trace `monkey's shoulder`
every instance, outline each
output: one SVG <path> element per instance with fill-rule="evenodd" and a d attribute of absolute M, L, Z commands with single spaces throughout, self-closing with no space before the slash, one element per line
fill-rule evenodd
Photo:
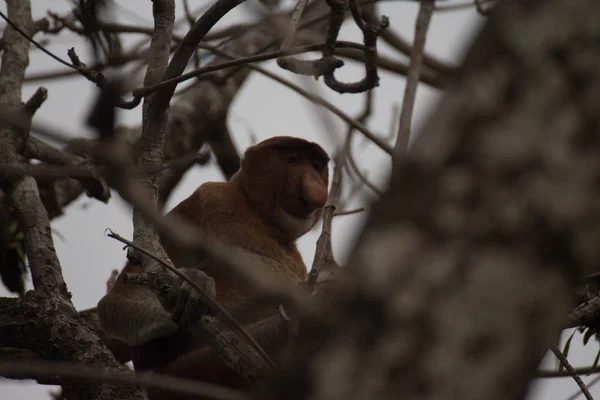
<path fill-rule="evenodd" d="M 291 270 L 303 280 L 306 274 L 306 267 L 294 243 L 288 245 L 284 245 L 274 238 L 256 211 L 248 203 L 241 192 L 232 184 L 225 182 L 207 182 L 198 187 L 199 188 L 170 212 L 199 227 L 207 235 L 216 240 L 232 251 L 241 250 L 265 258 L 270 265 L 270 269 L 278 274 L 285 271 L 277 271 L 276 265 L 280 264 L 282 270 Z"/>
<path fill-rule="evenodd" d="M 243 196 L 234 186 L 226 182 L 206 182 L 197 188 L 194 192 L 170 212 L 188 220 L 192 223 L 204 229 L 212 232 L 221 228 L 227 229 L 233 226 L 245 225 L 254 229 L 259 229 L 260 219 L 254 210 L 248 205 Z"/>

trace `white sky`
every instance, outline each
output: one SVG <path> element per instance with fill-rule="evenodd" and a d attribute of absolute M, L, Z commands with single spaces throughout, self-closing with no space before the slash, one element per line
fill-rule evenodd
<path fill-rule="evenodd" d="M 125 257 L 121 244 L 102 235 L 108 227 L 126 237 L 132 236 L 131 209 L 114 193 L 108 206 L 83 196 L 66 209 L 65 215 L 54 220 L 52 226 L 64 239 L 53 236 L 65 278 L 77 309 L 93 308 L 105 292 L 105 283 L 112 269 L 123 267 Z M 331 155 L 338 146 L 346 128 L 340 120 L 328 113 L 320 114 L 330 116 L 328 125 L 334 127 L 332 132 L 324 133 L 322 121 L 311 103 L 285 87 L 255 73 L 243 86 L 230 111 L 229 126 L 239 150 L 243 151 L 250 143 L 250 132 L 259 140 L 278 135 L 293 135 L 319 142 Z M 89 134 L 84 121 L 97 92 L 93 84 L 80 77 L 45 82 L 50 95 L 35 117 L 36 123 L 47 123 L 75 135 Z M 484 20 L 471 8 L 466 11 L 438 13 L 433 17 L 426 46 L 428 52 L 450 62 L 458 63 L 463 52 Z M 404 88 L 404 78 L 380 71 L 380 85 L 375 92 L 374 111 L 367 125 L 374 131 L 385 136 L 389 131 L 393 104 L 401 105 Z M 317 87 L 321 95 L 353 117 L 361 111 L 363 96 L 350 94 L 340 95 L 326 88 L 321 81 L 307 87 L 307 81 L 277 67 L 273 61 L 261 64 L 272 71 L 308 89 Z M 412 39 L 418 4 L 411 1 L 389 1 L 381 3 L 379 11 L 390 18 L 390 26 L 408 39 Z M 365 214 L 335 218 L 333 229 L 334 252 L 341 263 L 345 263 L 355 237 L 363 226 Z M 374 183 L 385 189 L 390 164 L 389 157 L 374 145 L 354 152 L 356 160 Z M 37 385 L 34 381 L 13 381 L 0 379 L 0 398 L 7 400 L 50 399 L 48 393 L 53 387 Z M 185 198 L 202 182 L 224 179 L 212 160 L 209 167 L 198 167 L 189 172 L 173 194 L 168 204 L 169 209 Z M 537 380 L 532 387 L 531 400 L 564 400 L 578 389 L 571 378 Z M 147 0 L 116 1 L 118 22 L 151 26 L 151 2 Z M 413 127 L 417 130 L 439 98 L 438 91 L 423 85 L 418 90 Z M 46 47 L 66 60 L 66 50 L 73 45 L 84 63 L 91 61 L 84 43 L 73 34 L 63 34 Z M 593 342 L 584 348 L 577 336 L 573 341 L 569 358 L 575 366 L 586 366 L 593 362 L 598 346 Z M 48 9 L 63 15 L 71 8 L 68 0 L 32 0 L 34 18 L 43 17 Z M 66 68 L 39 51 L 33 50 L 28 72 L 58 71 Z M 299 247 L 307 265 L 311 265 L 319 230 L 315 229 L 299 240 Z M 340 80 L 353 81 L 362 78 L 362 69 L 349 62 L 336 74 Z M 242 5 L 216 26 L 222 27 L 253 15 L 249 5 Z M 141 122 L 141 106 L 134 110 L 121 112 L 119 116 L 121 124 L 136 125 Z M 341 31 L 340 39 L 361 42 L 360 34 L 350 19 Z M 368 206 L 372 196 L 357 197 L 349 207 Z M 28 99 L 39 84 L 26 84 L 23 91 L 23 99 Z M 192 10 L 208 4 L 208 0 L 189 0 Z M 384 54 L 405 60 L 381 44 L 378 49 Z M 127 35 L 123 43 L 125 47 L 141 38 L 137 35 Z M 556 360 L 547 356 L 544 367 L 556 367 Z M 177 16 L 183 15 L 182 1 L 176 0 Z M 592 396 L 600 397 L 600 385 L 591 389 Z M 357 145 L 363 142 L 358 132 L 354 141 Z M 9 294 L 0 286 L 0 297 Z M 2 1 L 0 9 L 5 12 L 6 6 Z M 586 382 L 594 377 L 582 377 Z"/>

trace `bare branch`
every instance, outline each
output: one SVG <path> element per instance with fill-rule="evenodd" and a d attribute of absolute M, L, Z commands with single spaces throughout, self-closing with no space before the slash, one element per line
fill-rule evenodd
<path fill-rule="evenodd" d="M 97 177 L 98 173 L 95 167 L 83 166 L 57 166 L 41 164 L 0 164 L 0 176 L 9 179 L 22 178 L 26 176 L 29 176 L 37 178 L 62 178 L 66 177 L 77 178 L 86 178 Z"/>
<path fill-rule="evenodd" d="M 389 45 L 403 54 L 410 56 L 412 51 L 412 45 L 406 39 L 401 36 L 390 27 L 386 28 L 380 34 L 381 39 L 385 41 Z M 456 67 L 448 64 L 432 55 L 425 52 L 423 52 L 423 66 L 451 77 L 456 71 Z M 366 19 L 373 23 L 377 22 L 376 10 L 375 3 L 362 8 Z"/>
<path fill-rule="evenodd" d="M 435 0 L 424 0 L 420 2 L 420 7 L 415 26 L 415 35 L 414 44 L 412 48 L 404 95 L 397 139 L 394 151 L 394 162 L 398 162 L 407 153 L 411 130 L 412 118 L 416 95 L 423 58 L 428 29 L 435 4 Z"/>
<path fill-rule="evenodd" d="M 310 61 L 302 60 L 289 56 L 282 57 L 277 60 L 279 66 L 295 73 L 317 77 L 324 76 L 324 81 L 328 87 L 340 93 L 357 93 L 366 91 L 378 85 L 376 40 L 381 30 L 386 28 L 389 23 L 387 17 L 383 17 L 379 24 L 370 24 L 363 20 L 356 0 L 350 0 L 350 7 L 357 25 L 363 33 L 364 43 L 364 52 L 365 78 L 358 82 L 352 83 L 341 83 L 335 78 L 334 71 L 343 66 L 343 61 L 334 57 L 337 39 L 339 32 L 344 20 L 349 0 L 327 0 L 330 10 L 328 27 L 326 37 L 326 42 L 322 50 L 322 56 L 319 60 Z M 299 1 L 292 15 L 292 21 L 290 29 L 281 49 L 287 48 L 291 43 L 306 3 Z"/>
<path fill-rule="evenodd" d="M 536 373 L 536 378 L 551 378 L 568 377 L 572 377 L 571 373 L 567 371 L 549 370 L 538 370 Z M 574 368 L 576 374 L 581 375 L 587 375 L 600 373 L 600 369 L 596 367 L 592 366 L 588 366 L 586 367 Z"/>
<path fill-rule="evenodd" d="M 81 61 L 76 53 L 74 48 L 70 48 L 67 52 L 68 55 L 71 60 L 73 65 L 80 74 L 90 81 L 96 84 L 101 90 L 107 88 L 108 83 L 104 75 L 96 70 L 89 68 L 86 64 Z M 140 104 L 140 99 L 135 98 L 128 102 L 119 98 L 118 98 L 115 106 L 120 108 L 127 109 L 132 109 L 136 107 Z"/>
<path fill-rule="evenodd" d="M 384 193 L 366 178 L 358 166 L 352 153 L 352 140 L 354 136 L 355 128 L 350 123 L 348 129 L 344 146 L 344 157 L 343 161 L 346 168 L 352 171 L 356 175 L 359 180 L 359 182 L 363 184 L 377 195 L 380 196 Z M 373 90 L 368 91 L 363 112 L 358 117 L 356 120 L 364 124 L 371 114 L 372 110 Z"/>
<path fill-rule="evenodd" d="M 0 107 L 0 113 L 5 114 L 4 123 L 0 125 L 0 139 L 2 143 L 0 154 L 0 162 L 17 166 L 21 163 L 19 150 L 27 138 L 31 116 L 20 101 L 21 91 L 25 70 L 29 62 L 28 52 L 29 48 L 28 32 L 33 30 L 33 24 L 29 2 L 8 1 L 9 26 L 5 29 L 4 40 L 8 45 L 2 56 L 2 67 L 0 71 Z M 61 268 L 54 249 L 48 218 L 40 199 L 36 182 L 30 177 L 19 177 L 18 179 L 10 181 L 7 190 L 21 221 L 23 227 L 27 227 L 24 233 L 25 244 L 34 287 L 42 292 L 55 294 L 63 299 L 69 298 L 65 283 L 62 277 Z"/>
<path fill-rule="evenodd" d="M 161 80 L 164 81 L 178 76 L 183 72 L 196 47 L 208 32 L 221 18 L 238 5 L 246 0 L 217 0 L 196 22 L 190 31 L 186 34 L 172 58 Z M 175 90 L 176 85 L 173 84 L 163 89 L 157 94 L 156 105 L 156 111 L 160 113 L 166 108 Z"/>
<path fill-rule="evenodd" d="M 45 361 L 32 361 L 13 360 L 9 361 L 0 361 L 0 375 L 8 378 L 17 379 L 58 380 L 63 383 L 79 383 L 83 381 L 102 383 L 107 382 L 117 384 L 131 384 L 146 388 L 152 388 L 161 389 L 173 394 L 188 395 L 217 400 L 250 400 L 247 396 L 240 392 L 215 385 L 190 379 L 177 378 L 172 376 L 147 372 L 143 373 L 129 374 L 107 371 L 103 368 L 86 365 Z"/>
<path fill-rule="evenodd" d="M 291 82 L 285 80 L 263 68 L 249 65 L 248 67 L 259 72 L 264 75 L 283 84 L 293 90 L 305 97 L 310 101 L 314 103 L 322 106 L 330 111 L 355 128 L 384 151 L 391 155 L 393 151 L 392 147 L 382 140 L 376 135 L 371 132 L 368 128 L 361 123 L 353 119 L 335 106 L 321 97 L 305 90 L 299 86 Z M 233 58 L 233 55 L 227 53 L 214 47 L 203 45 L 204 48 L 208 48 L 222 56 Z"/>
<path fill-rule="evenodd" d="M 306 7 L 308 0 L 298 0 L 290 18 L 290 25 L 285 37 L 281 45 L 280 50 L 284 50 L 291 47 L 298 27 L 298 25 Z"/>
<path fill-rule="evenodd" d="M 350 210 L 335 212 L 333 213 L 333 217 L 349 215 L 351 215 L 367 211 L 368 210 L 364 207 L 359 208 Z"/>
<path fill-rule="evenodd" d="M 585 396 L 587 400 L 594 400 L 591 394 L 586 386 L 577 373 L 577 372 L 558 348 L 554 344 L 549 348 L 569 373 L 574 380 L 580 388 L 581 391 Z"/>
<path fill-rule="evenodd" d="M 168 116 L 168 111 L 161 105 L 160 94 L 155 94 L 145 99 L 143 106 L 143 126 L 142 135 L 137 144 L 136 165 L 141 172 L 138 178 L 143 195 L 154 207 L 158 207 L 158 177 L 156 173 L 147 172 L 149 168 L 159 168 L 163 158 L 163 148 Z M 157 82 L 166 70 L 170 52 L 171 38 L 173 30 L 175 7 L 174 0 L 158 0 L 153 3 L 154 29 L 151 42 L 149 62 L 144 81 L 145 86 Z M 161 245 L 159 237 L 151 223 L 145 218 L 140 210 L 134 207 L 133 217 L 134 233 L 134 242 L 164 259 L 168 258 Z"/>
<path fill-rule="evenodd" d="M 312 266 L 307 283 L 309 288 L 312 290 L 319 281 L 319 277 L 323 271 L 327 271 L 334 275 L 338 273 L 340 268 L 335 259 L 333 252 L 331 241 L 331 235 L 333 214 L 335 210 L 335 205 L 339 202 L 341 191 L 342 170 L 343 164 L 342 159 L 343 155 L 337 155 L 333 177 L 327 206 L 323 209 L 322 224 L 322 228 L 321 233 L 318 239 Z"/>
<path fill-rule="evenodd" d="M 48 92 L 46 88 L 40 86 L 36 91 L 25 104 L 25 110 L 29 115 L 33 116 L 35 113 L 41 106 L 47 98 Z"/>
<path fill-rule="evenodd" d="M 97 337 L 86 326 L 76 319 L 76 312 L 70 300 L 71 296 L 63 279 L 61 267 L 54 248 L 49 219 L 39 194 L 37 185 L 32 177 L 21 177 L 14 179 L 2 180 L 3 189 L 12 201 L 24 232 L 25 248 L 35 290 L 28 292 L 22 301 L 0 300 L 0 346 L 28 349 L 42 356 L 50 356 L 55 359 L 65 359 L 89 363 L 101 363 L 104 368 L 117 369 L 121 368 L 105 347 L 101 345 Z M 7 6 L 9 19 L 15 24 L 9 24 L 4 33 L 6 48 L 2 55 L 2 67 L 0 71 L 0 116 L 0 162 L 19 167 L 25 161 L 19 151 L 23 149 L 28 138 L 31 115 L 21 102 L 21 87 L 29 60 L 28 55 L 31 32 L 34 28 L 29 1 L 9 0 Z M 64 386 L 66 393 L 73 398 L 93 398 L 99 400 L 108 400 L 109 393 L 124 399 L 139 399 L 141 393 L 134 388 L 125 386 L 116 387 L 103 383 L 88 385 Z M 17 31 L 13 26 L 18 26 L 22 32 Z"/>
<path fill-rule="evenodd" d="M 365 76 L 361 81 L 353 83 L 341 83 L 335 78 L 334 69 L 324 74 L 324 80 L 327 86 L 339 93 L 357 93 L 367 91 L 379 85 L 379 79 L 377 69 L 377 39 L 380 33 L 388 27 L 389 21 L 387 17 L 383 16 L 379 22 L 372 24 L 364 20 L 361 13 L 356 0 L 341 0 L 345 3 L 349 1 L 352 14 L 357 25 L 361 30 L 363 34 L 363 39 L 365 47 L 364 54 Z M 339 23 L 345 8 L 339 5 L 340 0 L 328 0 L 332 15 L 330 21 L 330 27 L 327 34 L 327 41 L 328 43 L 322 55 L 326 58 L 333 55 L 335 49 L 331 44 L 335 42 L 340 28 Z M 342 15 L 334 16 L 334 14 L 342 12 Z"/>
<path fill-rule="evenodd" d="M 565 328 L 571 327 L 586 326 L 592 326 L 596 324 L 600 313 L 600 296 L 597 296 L 576 307 L 569 313 Z"/>
<path fill-rule="evenodd" d="M 266 53 L 262 53 L 244 58 L 219 63 L 196 69 L 171 79 L 152 85 L 134 89 L 131 93 L 136 97 L 143 97 L 174 84 L 177 84 L 198 76 L 212 72 L 221 70 L 232 67 L 245 65 L 251 63 L 274 59 L 284 55 L 297 54 L 318 50 L 322 48 L 324 44 L 312 44 L 293 48 L 288 48 Z M 341 49 L 348 48 L 366 51 L 366 47 L 357 43 L 344 41 L 342 42 L 336 42 L 335 47 Z M 215 47 L 204 45 L 199 45 L 199 47 L 210 49 Z M 285 59 L 290 60 L 287 56 Z"/>
<path fill-rule="evenodd" d="M 31 43 L 39 49 L 60 63 L 70 68 L 74 69 L 75 67 L 68 62 L 55 55 L 55 54 L 48 50 L 38 42 L 32 37 L 32 33 L 26 32 L 31 30 L 30 28 L 26 28 L 17 21 L 13 21 L 3 13 L 0 10 L 0 17 L 6 21 L 12 28 L 24 37 L 27 41 Z"/>

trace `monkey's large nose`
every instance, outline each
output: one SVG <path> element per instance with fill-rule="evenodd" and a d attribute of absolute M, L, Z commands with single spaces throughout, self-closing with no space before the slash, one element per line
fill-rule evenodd
<path fill-rule="evenodd" d="M 302 180 L 302 188 L 304 200 L 312 207 L 316 208 L 320 208 L 324 207 L 327 201 L 328 195 L 327 188 L 319 176 L 313 176 L 307 173 L 304 176 Z"/>

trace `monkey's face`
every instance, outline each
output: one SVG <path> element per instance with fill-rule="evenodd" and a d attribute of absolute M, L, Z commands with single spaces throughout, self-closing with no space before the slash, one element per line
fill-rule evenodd
<path fill-rule="evenodd" d="M 296 238 L 309 231 L 319 219 L 321 215 L 321 210 L 326 204 L 328 197 L 327 187 L 328 183 L 327 164 L 318 154 L 310 149 L 286 149 L 281 151 L 282 161 L 285 165 L 285 177 L 279 200 L 279 211 L 278 220 L 282 228 Z"/>
<path fill-rule="evenodd" d="M 260 143 L 247 151 L 243 168 L 248 178 L 253 176 L 255 181 L 260 183 L 261 191 L 260 196 L 264 199 L 269 198 L 268 209 L 258 210 L 291 239 L 296 239 L 311 229 L 321 216 L 321 208 L 325 206 L 328 196 L 328 170 L 327 166 L 329 158 L 323 149 L 318 145 L 299 138 L 287 137 L 275 137 Z M 254 191 L 249 180 L 247 187 L 249 194 Z M 262 171 L 260 176 L 255 172 Z M 267 186 L 265 180 L 270 182 Z"/>
<path fill-rule="evenodd" d="M 285 163 L 285 178 L 280 199 L 280 205 L 283 211 L 298 219 L 308 219 L 315 214 L 315 212 L 325 206 L 328 197 L 326 177 L 324 173 L 327 166 L 323 161 L 306 152 L 290 150 L 291 151 L 282 151 L 282 163 Z"/>

